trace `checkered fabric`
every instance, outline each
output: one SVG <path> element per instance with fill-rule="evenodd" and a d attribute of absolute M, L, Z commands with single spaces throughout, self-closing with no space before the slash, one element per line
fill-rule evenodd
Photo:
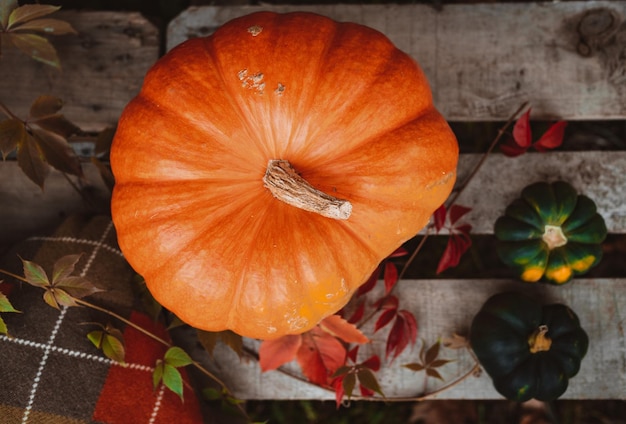
<path fill-rule="evenodd" d="M 184 401 L 163 386 L 153 389 L 152 374 L 156 361 L 164 355 L 166 347 L 103 313 L 82 307 L 63 308 L 60 312 L 44 303 L 42 290 L 1 277 L 6 282 L 1 285 L 14 307 L 22 312 L 2 314 L 11 336 L 0 336 L 0 424 L 19 423 L 108 423 L 171 423 L 182 424 L 203 422 L 200 405 L 189 384 L 185 384 Z M 138 310 L 131 283 L 133 273 L 117 246 L 114 228 L 108 216 L 89 218 L 74 216 L 65 221 L 51 237 L 33 237 L 21 243 L 0 259 L 0 268 L 22 275 L 22 265 L 18 256 L 38 263 L 50 274 L 54 262 L 65 255 L 83 253 L 74 273 L 86 277 L 95 284 L 109 290 L 90 296 L 87 300 L 112 310 L 167 340 L 168 335 L 163 327 Z M 121 365 L 106 358 L 86 337 L 87 332 L 97 329 L 96 323 L 110 323 L 123 331 L 126 351 L 125 364 Z"/>

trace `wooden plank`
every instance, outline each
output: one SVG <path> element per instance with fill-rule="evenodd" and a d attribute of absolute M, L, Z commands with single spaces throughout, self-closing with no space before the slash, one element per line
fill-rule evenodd
<path fill-rule="evenodd" d="M 102 180 L 96 167 L 90 163 L 83 164 L 84 180 L 79 180 L 74 177 L 68 177 L 89 196 L 93 205 L 88 205 L 80 195 L 60 172 L 52 170 L 46 179 L 43 191 L 26 177 L 18 166 L 16 162 L 0 162 L 0 198 L 2 202 L 0 208 L 0 245 L 9 246 L 32 235 L 39 235 L 54 228 L 62 222 L 65 217 L 73 213 L 87 212 L 96 210 L 108 214 L 110 193 Z"/>
<path fill-rule="evenodd" d="M 564 152 L 530 153 L 514 158 L 506 157 L 500 154 L 490 155 L 476 177 L 458 199 L 457 203 L 473 209 L 464 219 L 473 226 L 472 232 L 476 234 L 491 234 L 496 219 L 503 214 L 506 206 L 520 195 L 523 188 L 533 182 L 563 180 L 573 185 L 578 191 L 594 200 L 610 231 L 614 233 L 626 233 L 626 152 L 622 151 L 608 152 L 587 151 L 583 152 Z M 461 155 L 458 170 L 459 181 L 463 181 L 483 155 L 477 154 Z"/>
<path fill-rule="evenodd" d="M 77 31 L 78 35 L 69 35 L 49 38 L 58 51 L 62 67 L 61 72 L 47 65 L 36 62 L 16 49 L 3 47 L 0 63 L 0 100 L 19 116 L 26 119 L 31 102 L 41 94 L 50 94 L 60 97 L 65 103 L 63 113 L 85 131 L 97 131 L 109 126 L 115 126 L 124 106 L 139 90 L 146 72 L 159 56 L 159 33 L 155 27 L 138 13 L 61 11 L 52 16 L 70 22 Z"/>
<path fill-rule="evenodd" d="M 168 49 L 191 37 L 208 35 L 230 19 L 260 10 L 270 10 L 279 12 L 312 11 L 340 21 L 351 21 L 367 25 L 383 32 L 400 48 L 416 59 L 424 69 L 432 85 L 436 105 L 448 120 L 469 121 L 505 120 L 523 101 L 529 100 L 537 118 L 561 117 L 565 119 L 623 119 L 626 115 L 626 58 L 621 54 L 626 46 L 625 29 L 621 28 L 618 37 L 614 36 L 626 13 L 626 1 L 610 1 L 588 2 L 570 2 L 445 5 L 440 13 L 428 5 L 312 5 L 215 6 L 190 8 L 170 23 L 167 35 Z M 614 22 L 609 29 L 596 28 L 604 37 L 590 38 L 579 33 L 595 22 Z M 585 47 L 581 40 L 594 47 L 581 54 Z"/>
<path fill-rule="evenodd" d="M 570 380 L 569 388 L 561 399 L 626 399 L 626 341 L 624 330 L 626 319 L 626 279 L 578 279 L 561 287 L 538 284 L 529 284 L 506 280 L 405 280 L 400 282 L 396 292 L 405 308 L 415 313 L 420 326 L 419 337 L 429 345 L 442 337 L 447 337 L 455 333 L 467 336 L 471 320 L 490 295 L 510 290 L 520 291 L 544 303 L 565 303 L 577 313 L 590 339 L 590 348 L 578 375 Z M 241 399 L 281 399 L 285 400 L 304 399 L 334 399 L 333 393 L 276 371 L 261 373 L 257 361 L 240 359 L 228 348 L 218 344 L 212 360 L 198 348 L 193 354 L 219 376 Z M 386 396 L 390 398 L 414 397 L 437 390 L 471 370 L 473 362 L 465 350 L 442 349 L 441 357 L 455 360 L 439 369 L 445 382 L 430 378 L 425 381 L 423 372 L 416 373 L 401 366 L 416 361 L 421 346 L 419 342 L 412 350 L 405 352 L 391 364 L 384 365 L 377 375 Z M 436 399 L 503 399 L 492 387 L 491 379 L 484 372 L 478 377 L 472 376 L 455 386 L 437 395 Z M 382 330 L 373 336 L 371 342 L 360 349 L 361 361 L 374 354 L 384 357 L 386 332 Z M 246 346 L 256 350 L 259 342 L 245 339 Z M 289 363 L 287 370 L 299 376 L 298 368 Z M 363 329 L 368 334 L 373 334 L 370 323 Z"/>
<path fill-rule="evenodd" d="M 553 181 L 561 179 L 570 183 L 578 190 L 594 200 L 611 233 L 626 233 L 626 156 L 626 152 L 553 152 L 546 154 L 531 153 L 515 158 L 508 158 L 498 154 L 491 155 L 475 178 L 459 198 L 457 203 L 473 209 L 464 219 L 473 226 L 473 234 L 493 234 L 493 225 L 509 203 L 518 196 L 526 185 L 539 181 Z M 0 197 L 3 201 L 0 211 L 0 239 L 5 243 L 14 242 L 44 228 L 48 228 L 59 222 L 61 216 L 83 208 L 84 204 L 71 186 L 59 172 L 52 172 L 47 181 L 43 192 L 23 175 L 16 162 L 2 162 L 0 166 Z M 106 197 L 108 193 L 95 169 L 89 164 L 85 164 L 84 169 L 87 174 L 87 182 L 100 197 Z M 463 181 L 482 156 L 477 154 L 463 154 L 460 158 L 458 171 L 459 181 Z"/>

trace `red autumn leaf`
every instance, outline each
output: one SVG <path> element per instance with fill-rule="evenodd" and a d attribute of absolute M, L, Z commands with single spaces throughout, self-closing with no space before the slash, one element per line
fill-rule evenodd
<path fill-rule="evenodd" d="M 379 317 L 375 324 L 375 327 L 374 332 L 376 332 L 380 330 L 380 329 L 384 327 L 396 317 L 397 313 L 397 309 L 385 309 Z"/>
<path fill-rule="evenodd" d="M 302 343 L 298 351 L 296 356 L 303 373 L 309 381 L 319 385 L 326 386 L 331 384 L 330 378 L 338 368 L 345 364 L 346 358 L 346 350 L 339 340 L 319 327 L 316 327 L 311 330 L 301 335 L 302 339 Z"/>
<path fill-rule="evenodd" d="M 501 150 L 505 155 L 514 157 L 523 154 L 531 147 L 535 148 L 537 151 L 541 152 L 558 147 L 562 144 L 565 128 L 568 124 L 564 121 L 560 121 L 553 124 L 536 142 L 532 143 L 532 133 L 530 123 L 530 108 L 526 113 L 519 118 L 513 129 L 513 138 L 501 145 Z"/>
<path fill-rule="evenodd" d="M 414 345 L 417 339 L 417 322 L 413 314 L 406 310 L 401 310 L 396 314 L 396 319 L 387 339 L 386 352 L 387 357 L 392 356 L 392 359 L 397 358 L 406 348 L 409 344 Z"/>
<path fill-rule="evenodd" d="M 564 132 L 568 122 L 560 121 L 555 123 L 542 135 L 538 141 L 533 144 L 533 146 L 537 151 L 542 152 L 548 149 L 553 149 L 560 146 L 562 144 L 564 136 Z"/>
<path fill-rule="evenodd" d="M 501 144 L 500 148 L 503 154 L 510 157 L 514 157 L 519 156 L 523 154 L 527 151 L 527 148 L 524 148 L 517 145 L 514 142 L 510 141 L 512 142 Z"/>
<path fill-rule="evenodd" d="M 404 248 L 402 247 L 400 247 L 394 251 L 388 258 L 393 258 L 400 257 L 408 255 L 408 251 Z"/>
<path fill-rule="evenodd" d="M 398 281 L 398 271 L 396 265 L 391 262 L 386 262 L 385 265 L 384 273 L 385 295 L 388 295 Z"/>
<path fill-rule="evenodd" d="M 362 363 L 361 365 L 370 369 L 374 371 L 378 371 L 380 369 L 381 363 L 380 359 L 377 355 L 373 355 Z"/>
<path fill-rule="evenodd" d="M 347 359 L 351 360 L 352 362 L 356 362 L 356 357 L 357 359 L 359 349 L 359 345 L 357 345 L 355 346 L 347 352 Z"/>
<path fill-rule="evenodd" d="M 374 307 L 378 309 L 397 309 L 399 304 L 399 301 L 397 297 L 393 295 L 389 295 L 380 299 L 374 303 Z"/>
<path fill-rule="evenodd" d="M 296 358 L 296 355 L 302 343 L 302 339 L 301 335 L 287 335 L 276 339 L 263 341 L 259 349 L 259 361 L 262 371 L 266 371 L 273 370 L 288 362 L 289 362 Z"/>
<path fill-rule="evenodd" d="M 459 219 L 472 210 L 471 208 L 459 205 L 453 204 L 449 210 L 450 222 L 453 227 L 459 220 Z"/>
<path fill-rule="evenodd" d="M 346 375 L 343 375 L 338 377 L 333 381 L 332 385 L 334 389 L 335 393 L 336 406 L 337 410 L 340 406 L 342 402 L 343 398 L 345 394 L 343 383 L 344 379 Z"/>
<path fill-rule="evenodd" d="M 365 310 L 365 302 L 363 301 L 357 305 L 357 307 L 353 313 L 348 320 L 348 322 L 354 324 L 358 322 L 363 318 Z"/>
<path fill-rule="evenodd" d="M 360 344 L 369 342 L 369 340 L 354 324 L 350 323 L 340 316 L 338 315 L 331 315 L 323 320 L 319 325 L 326 332 L 348 343 L 360 343 Z"/>
<path fill-rule="evenodd" d="M 357 291 L 356 296 L 361 296 L 371 291 L 375 286 L 377 282 L 382 269 L 382 265 L 381 263 L 371 275 L 365 283 L 359 287 Z"/>
<path fill-rule="evenodd" d="M 447 211 L 446 212 L 446 207 L 443 203 L 434 213 L 434 221 L 436 232 L 438 232 L 443 228 L 445 224 Z"/>
<path fill-rule="evenodd" d="M 448 239 L 448 242 L 443 254 L 439 262 L 436 273 L 439 274 L 447 269 L 458 265 L 463 254 L 468 250 L 471 245 L 471 239 L 467 233 L 463 232 L 464 233 L 452 233 Z M 467 225 L 465 227 L 471 228 L 471 226 Z"/>
<path fill-rule="evenodd" d="M 526 149 L 530 147 L 532 143 L 532 135 L 530 123 L 530 115 L 531 109 L 529 108 L 517 121 L 513 129 L 513 138 L 516 144 L 520 147 Z"/>

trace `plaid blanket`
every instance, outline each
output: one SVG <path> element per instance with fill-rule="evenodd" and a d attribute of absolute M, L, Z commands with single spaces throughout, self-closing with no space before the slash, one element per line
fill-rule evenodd
<path fill-rule="evenodd" d="M 163 386 L 153 389 L 152 374 L 156 361 L 163 358 L 166 347 L 141 333 L 102 313 L 83 307 L 55 309 L 44 303 L 41 290 L 0 275 L 5 282 L 0 285 L 13 305 L 20 313 L 2 313 L 11 336 L 0 336 L 0 422 L 4 424 L 17 423 L 147 423 L 203 423 L 200 404 L 189 384 L 185 384 L 184 401 Z M 85 299 L 114 311 L 166 339 L 168 335 L 164 328 L 139 310 L 131 283 L 134 274 L 118 249 L 113 225 L 108 217 L 73 217 L 67 219 L 52 236 L 29 238 L 0 258 L 0 268 L 23 276 L 20 257 L 37 262 L 50 274 L 54 262 L 65 255 L 83 253 L 75 272 L 107 290 Z M 94 323 L 111 324 L 123 331 L 126 353 L 124 366 L 108 359 L 86 338 L 87 333 L 98 328 Z M 185 369 L 180 369 L 186 381 Z"/>

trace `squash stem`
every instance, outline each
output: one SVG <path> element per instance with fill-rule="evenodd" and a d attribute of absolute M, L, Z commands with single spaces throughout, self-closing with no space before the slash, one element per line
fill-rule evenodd
<path fill-rule="evenodd" d="M 288 161 L 284 160 L 270 160 L 263 178 L 264 185 L 272 194 L 276 198 L 290 205 L 301 209 L 319 214 L 325 217 L 341 220 L 346 220 L 351 216 L 352 206 L 349 201 L 336 198 L 316 189 L 298 174 Z"/>
<path fill-rule="evenodd" d="M 544 229 L 544 233 L 542 239 L 548 246 L 549 250 L 566 245 L 567 243 L 567 238 L 563 232 L 561 227 L 552 225 L 545 225 Z"/>
<path fill-rule="evenodd" d="M 550 350 L 552 340 L 546 336 L 548 330 L 548 326 L 544 325 L 540 325 L 531 335 L 528 340 L 530 351 L 531 353 L 535 353 Z"/>

